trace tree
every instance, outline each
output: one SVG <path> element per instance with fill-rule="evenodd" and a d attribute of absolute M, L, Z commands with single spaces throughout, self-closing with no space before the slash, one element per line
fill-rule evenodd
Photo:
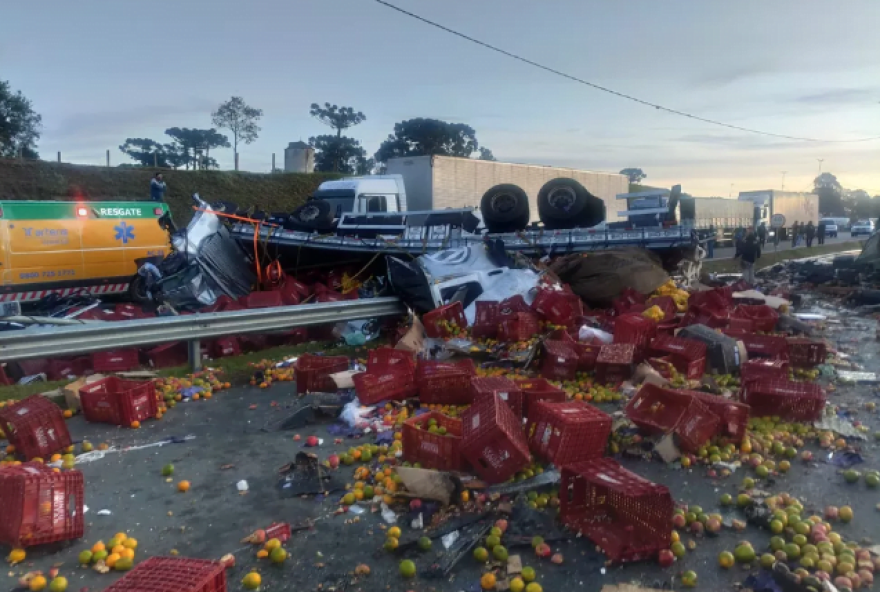
<path fill-rule="evenodd" d="M 489 161 L 497 161 L 494 155 L 490 149 L 483 147 L 479 148 L 479 153 L 478 160 Z"/>
<path fill-rule="evenodd" d="M 395 123 L 394 133 L 381 144 L 375 156 L 376 162 L 385 163 L 389 158 L 410 156 L 433 155 L 455 156 L 468 158 L 479 149 L 475 130 L 466 124 L 446 122 L 434 119 L 418 118 Z"/>
<path fill-rule="evenodd" d="M 309 144 L 315 148 L 315 170 L 319 172 L 341 172 L 347 174 L 368 174 L 363 172 L 369 164 L 366 158 L 366 152 L 357 140 L 344 136 L 322 135 L 309 138 Z"/>
<path fill-rule="evenodd" d="M 222 129 L 228 129 L 232 134 L 235 159 L 235 170 L 238 170 L 238 152 L 237 148 L 239 143 L 250 144 L 256 140 L 261 129 L 257 124 L 264 111 L 248 106 L 241 97 L 234 96 L 229 100 L 221 104 L 218 109 L 212 113 L 212 123 Z"/>
<path fill-rule="evenodd" d="M 310 107 L 310 115 L 321 122 L 335 130 L 337 138 L 341 137 L 342 131 L 351 127 L 358 125 L 366 120 L 366 116 L 361 112 L 356 112 L 350 107 L 339 107 L 326 102 L 322 108 L 318 103 L 313 103 Z"/>
<path fill-rule="evenodd" d="M 842 199 L 842 187 L 835 175 L 825 172 L 814 179 L 814 189 L 813 193 L 817 193 L 819 200 L 819 210 L 821 214 L 828 215 L 843 215 L 845 211 Z"/>
<path fill-rule="evenodd" d="M 146 138 L 127 138 L 123 144 L 119 146 L 119 150 L 135 161 L 141 166 L 148 167 L 156 166 L 161 167 L 171 167 L 166 150 L 167 145 L 163 145 L 153 140 Z"/>
<path fill-rule="evenodd" d="M 26 158 L 37 159 L 38 155 L 36 151 L 36 143 L 39 139 L 42 122 L 41 116 L 34 111 L 31 101 L 25 97 L 20 91 L 13 93 L 9 82 L 0 80 L 0 157 L 14 157 L 20 155 Z"/>
<path fill-rule="evenodd" d="M 210 157 L 210 149 L 231 147 L 228 138 L 213 128 L 206 130 L 201 129 L 172 127 L 164 132 L 171 137 L 174 142 L 174 150 L 182 156 L 183 163 L 188 170 L 191 164 L 194 169 L 217 168 L 216 160 Z"/>
<path fill-rule="evenodd" d="M 620 171 L 619 174 L 627 176 L 630 184 L 638 184 L 648 176 L 639 168 L 625 168 Z"/>

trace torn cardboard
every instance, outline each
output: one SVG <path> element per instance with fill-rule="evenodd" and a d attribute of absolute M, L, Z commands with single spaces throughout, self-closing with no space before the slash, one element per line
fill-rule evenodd
<path fill-rule="evenodd" d="M 347 370 L 342 372 L 331 374 L 329 376 L 338 389 L 347 389 L 354 388 L 353 376 L 361 372 L 357 370 Z"/>
<path fill-rule="evenodd" d="M 398 342 L 394 349 L 399 349 L 416 354 L 420 353 L 424 351 L 425 343 L 425 332 L 424 327 L 419 318 L 414 316 L 410 328 Z"/>
<path fill-rule="evenodd" d="M 403 467 L 399 467 L 397 471 L 407 491 L 398 493 L 399 496 L 429 499 L 440 502 L 445 505 L 449 505 L 455 491 L 461 487 L 460 480 L 457 485 L 450 474 L 438 471 Z"/>

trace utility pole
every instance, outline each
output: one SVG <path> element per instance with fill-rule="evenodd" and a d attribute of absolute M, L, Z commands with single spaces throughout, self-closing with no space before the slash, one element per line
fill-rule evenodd
<path fill-rule="evenodd" d="M 732 198 L 732 190 L 734 186 L 734 183 L 731 183 L 730 185 L 728 198 Z"/>
<path fill-rule="evenodd" d="M 822 172 L 822 164 L 824 160 L 825 159 L 817 159 L 817 160 L 819 164 L 819 176 L 821 176 Z"/>
<path fill-rule="evenodd" d="M 781 190 L 784 191 L 785 185 L 785 176 L 787 173 L 787 171 L 783 171 L 781 172 L 782 176 L 782 181 Z"/>

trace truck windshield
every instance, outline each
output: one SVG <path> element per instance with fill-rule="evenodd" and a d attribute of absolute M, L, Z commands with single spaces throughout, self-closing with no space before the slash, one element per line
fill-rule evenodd
<path fill-rule="evenodd" d="M 337 216 L 342 213 L 354 211 L 355 192 L 352 190 L 342 190 L 338 189 L 328 190 L 319 190 L 315 191 L 311 198 L 317 200 L 323 200 L 328 202 Z"/>

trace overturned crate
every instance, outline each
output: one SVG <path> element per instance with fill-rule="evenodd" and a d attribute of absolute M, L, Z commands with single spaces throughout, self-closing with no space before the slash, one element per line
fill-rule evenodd
<path fill-rule="evenodd" d="M 491 396 L 478 399 L 465 412 L 462 417 L 462 436 L 461 451 L 463 459 L 471 465 L 476 474 L 489 483 L 499 483 L 505 481 L 529 464 L 530 456 L 520 417 L 515 416 L 506 403 L 496 393 Z"/>
<path fill-rule="evenodd" d="M 604 455 L 612 425 L 611 417 L 598 409 L 585 403 L 577 402 L 553 402 L 539 401 L 531 405 L 526 430 L 530 450 L 537 456 L 558 466 L 599 458 Z"/>
<path fill-rule="evenodd" d="M 705 343 L 695 340 L 673 337 L 666 335 L 659 335 L 650 343 L 649 352 L 653 355 L 659 355 L 667 357 L 676 370 L 691 380 L 696 380 L 701 378 L 705 372 L 707 352 L 707 348 Z"/>
<path fill-rule="evenodd" d="M 415 373 L 415 381 L 421 403 L 429 405 L 437 404 L 444 405 L 469 405 L 473 400 L 473 393 L 471 389 L 471 382 L 476 376 L 476 369 L 472 360 L 467 359 L 454 362 L 419 360 Z"/>
<path fill-rule="evenodd" d="M 27 460 L 38 458 L 48 460 L 52 454 L 61 452 L 72 444 L 71 438 L 61 409 L 47 398 L 41 395 L 33 395 L 18 402 L 0 409 L 0 429 L 4 432 L 9 443 L 14 446 L 17 454 Z"/>
<path fill-rule="evenodd" d="M 222 562 L 178 557 L 151 557 L 137 566 L 105 590 L 105 592 L 227 592 L 226 567 Z"/>
<path fill-rule="evenodd" d="M 721 418 L 697 398 L 688 393 L 662 388 L 653 384 L 644 384 L 628 403 L 625 411 L 628 418 L 646 434 L 659 436 L 673 432 L 677 437 L 679 446 L 685 451 L 694 452 L 719 432 L 721 422 Z"/>
<path fill-rule="evenodd" d="M 532 379 L 521 379 L 513 381 L 522 392 L 523 396 L 523 413 L 524 417 L 529 417 L 533 405 L 539 401 L 565 402 L 567 397 L 565 391 L 553 385 L 543 378 L 536 378 Z"/>
<path fill-rule="evenodd" d="M 423 468 L 435 469 L 445 471 L 458 471 L 462 469 L 461 449 L 462 424 L 460 419 L 453 418 L 436 412 L 431 412 L 411 418 L 404 422 L 402 430 L 403 454 L 403 460 L 414 464 L 419 462 Z"/>
<path fill-rule="evenodd" d="M 503 377 L 480 377 L 471 379 L 472 399 L 474 403 L 478 403 L 485 399 L 491 399 L 496 396 L 506 403 L 518 420 L 522 420 L 524 407 L 523 398 L 523 394 L 515 382 Z"/>
<path fill-rule="evenodd" d="M 562 468 L 560 494 L 560 519 L 567 527 L 586 536 L 600 547 L 612 563 L 624 563 L 650 559 L 656 556 L 660 550 L 668 548 L 671 542 L 671 523 L 674 506 L 672 497 L 667 487 L 653 483 L 625 469 L 612 459 L 603 458 L 569 465 Z"/>
<path fill-rule="evenodd" d="M 775 379 L 765 379 L 749 382 L 743 386 L 740 397 L 741 401 L 750 406 L 752 415 L 758 417 L 777 416 L 786 421 L 808 422 L 817 420 L 821 418 L 826 402 L 824 391 L 817 384 Z"/>

